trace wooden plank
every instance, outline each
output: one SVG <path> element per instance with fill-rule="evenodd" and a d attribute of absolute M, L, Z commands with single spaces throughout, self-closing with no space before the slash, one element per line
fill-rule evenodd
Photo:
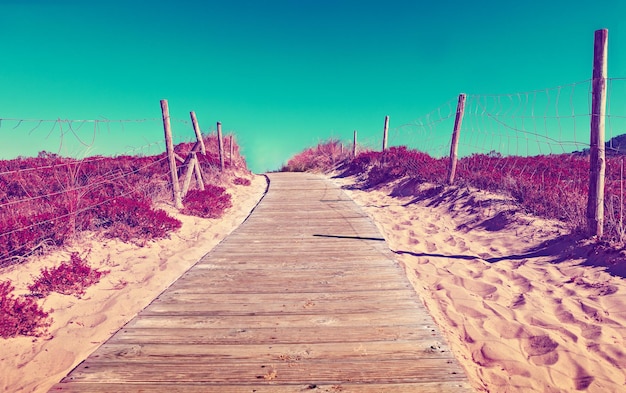
<path fill-rule="evenodd" d="M 200 382 L 208 384 L 217 383 L 253 383 L 259 380 L 265 380 L 292 384 L 306 381 L 316 384 L 339 384 L 346 381 L 345 375 L 350 375 L 352 380 L 358 379 L 360 383 L 399 383 L 447 381 L 453 380 L 462 381 L 465 377 L 461 369 L 451 366 L 448 359 L 423 358 L 418 361 L 378 360 L 374 362 L 368 361 L 299 362 L 291 364 L 279 363 L 216 362 L 178 363 L 156 363 L 152 362 L 138 363 L 119 362 L 95 363 L 89 359 L 78 366 L 64 381 L 73 382 L 125 383 L 148 382 Z M 270 377 L 274 372 L 276 376 Z"/>
<path fill-rule="evenodd" d="M 269 260 L 262 259 L 240 258 L 214 258 L 203 260 L 196 265 L 196 269 L 215 270 L 234 270 L 245 269 L 256 270 L 260 269 L 301 270 L 312 272 L 319 268 L 336 265 L 340 264 L 347 269 L 355 269 L 360 267 L 364 264 L 373 267 L 381 269 L 389 266 L 389 261 L 371 257 L 363 256 L 346 255 L 345 259 L 334 256 L 319 256 L 315 257 L 299 256 L 295 256 L 291 258 L 277 258 Z M 229 262 L 227 265 L 223 262 Z M 218 272 L 215 274 L 222 274 Z"/>
<path fill-rule="evenodd" d="M 259 362 L 263 363 L 272 362 L 289 364 L 304 361 L 318 361 L 325 362 L 346 359 L 368 360 L 368 358 L 403 359 L 418 360 L 424 357 L 443 358 L 450 357 L 448 350 L 435 340 L 431 338 L 426 340 L 396 341 L 376 341 L 364 343 L 356 343 L 352 346 L 342 346 L 338 348 L 335 343 L 287 344 L 241 345 L 206 344 L 180 344 L 158 343 L 135 344 L 107 343 L 100 348 L 91 357 L 94 362 L 120 361 L 133 362 L 167 362 L 176 357 L 177 362 L 196 362 L 200 359 L 204 362 Z"/>
<path fill-rule="evenodd" d="M 366 302 L 370 304 L 392 303 L 401 304 L 407 302 L 416 302 L 417 296 L 405 290 L 339 292 L 327 293 L 308 293 L 304 292 L 294 293 L 234 294 L 213 294 L 208 296 L 200 288 L 196 292 L 171 290 L 164 293 L 155 300 L 154 304 L 165 303 L 172 304 L 179 303 L 183 305 L 187 303 L 200 304 L 210 307 L 227 304 L 231 307 L 238 307 L 243 306 L 254 307 L 258 306 L 263 307 L 268 304 L 279 304 L 291 307 L 302 307 L 306 308 L 319 307 L 346 307 L 344 303 Z"/>
<path fill-rule="evenodd" d="M 466 393 L 471 391 L 468 383 L 461 381 L 448 381 L 389 384 L 391 383 L 376 384 L 372 383 L 362 384 L 352 382 L 337 384 L 303 383 L 297 384 L 279 385 L 274 381 L 261 380 L 254 384 L 215 384 L 211 385 L 188 383 L 130 383 L 126 382 L 119 384 L 84 383 L 59 384 L 51 391 L 73 393 L 82 392 L 105 393 L 116 392 L 120 393 L 141 392 L 164 393 L 284 393 L 304 392 L 325 393 L 405 393 L 409 392 L 432 393 Z"/>
<path fill-rule="evenodd" d="M 271 174 L 270 191 L 246 222 L 174 283 L 169 288 L 54 387 L 52 391 L 133 392 L 137 391 L 198 392 L 295 392 L 299 391 L 346 392 L 470 391 L 467 378 L 410 284 L 401 265 L 394 258 L 372 221 L 334 185 L 321 177 L 305 174 Z"/>
<path fill-rule="evenodd" d="M 270 328 L 281 327 L 289 328 L 310 327 L 334 327 L 343 328 L 348 327 L 352 329 L 356 326 L 366 326 L 374 328 L 386 326 L 393 326 L 419 324 L 423 324 L 427 327 L 434 326 L 432 319 L 429 315 L 422 315 L 404 310 L 385 311 L 345 314 L 335 314 L 331 312 L 321 312 L 317 314 L 303 315 L 285 315 L 278 318 L 273 316 L 253 315 L 240 316 L 234 315 L 222 316 L 216 315 L 210 316 L 186 316 L 178 318 L 171 318 L 166 315 L 150 314 L 148 307 L 139 317 L 130 321 L 126 326 L 132 328 L 157 328 L 161 327 L 180 328 L 233 328 L 246 327 Z"/>
<path fill-rule="evenodd" d="M 246 323 L 239 324 L 228 328 L 210 328 L 206 329 L 181 327 L 173 328 L 126 328 L 109 340 L 110 343 L 119 343 L 139 345 L 151 343 L 172 344 L 217 345 L 221 344 L 236 345 L 267 344 L 294 344 L 335 343 L 338 347 L 347 345 L 351 347 L 355 344 L 374 341 L 387 340 L 391 341 L 406 340 L 433 340 L 442 341 L 440 337 L 431 330 L 417 324 L 407 325 L 377 326 L 359 326 L 339 327 L 333 325 L 333 318 L 327 316 L 328 326 L 320 325 L 312 327 L 274 327 L 258 328 Z M 197 322 L 197 327 L 203 322 L 193 318 L 190 322 Z M 181 324 L 188 319 L 184 318 L 170 318 L 166 319 L 179 319 Z M 267 325 L 271 322 L 266 320 Z"/>

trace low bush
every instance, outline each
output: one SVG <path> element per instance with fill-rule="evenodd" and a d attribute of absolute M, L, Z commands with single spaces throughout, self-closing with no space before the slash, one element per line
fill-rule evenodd
<path fill-rule="evenodd" d="M 169 232 L 180 228 L 182 225 L 181 221 L 168 215 L 164 210 L 153 210 L 150 202 L 139 197 L 135 198 L 118 197 L 94 210 L 95 217 L 100 227 L 105 228 L 105 235 L 111 238 L 118 238 L 124 241 L 151 240 L 169 237 Z"/>
<path fill-rule="evenodd" d="M 344 149 L 340 140 L 330 139 L 327 141 L 319 144 L 314 148 L 307 149 L 291 158 L 280 170 L 284 172 L 302 172 L 306 171 L 323 172 L 331 170 L 336 166 L 344 162 L 351 157 L 351 153 Z"/>
<path fill-rule="evenodd" d="M 183 200 L 184 209 L 182 211 L 184 214 L 196 216 L 204 218 L 219 218 L 222 216 L 226 209 L 232 207 L 231 196 L 225 192 L 225 188 L 212 185 L 206 185 L 204 190 L 190 190 Z"/>
<path fill-rule="evenodd" d="M 17 297 L 12 292 L 14 289 L 10 281 L 0 282 L 0 337 L 6 339 L 20 335 L 29 336 L 39 336 L 45 333 L 52 321 L 48 318 L 49 314 L 42 309 L 37 303 L 35 298 L 31 297 Z"/>
<path fill-rule="evenodd" d="M 233 184 L 235 185 L 248 186 L 252 185 L 250 180 L 246 178 L 237 177 L 233 180 Z"/>
<path fill-rule="evenodd" d="M 88 287 L 99 282 L 100 278 L 109 271 L 101 271 L 93 268 L 75 252 L 70 255 L 70 261 L 65 262 L 54 268 L 42 268 L 40 275 L 28 288 L 34 296 L 40 297 L 44 297 L 54 292 L 66 295 L 73 295 L 79 297 L 83 295 Z"/>

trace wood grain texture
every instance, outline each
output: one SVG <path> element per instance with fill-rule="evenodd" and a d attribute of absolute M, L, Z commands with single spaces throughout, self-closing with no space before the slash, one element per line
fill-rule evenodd
<path fill-rule="evenodd" d="M 269 174 L 271 181 L 268 193 L 247 220 L 232 234 L 208 254 L 51 390 L 71 392 L 305 392 L 471 392 L 466 375 L 454 357 L 374 224 L 341 190 L 322 177 L 309 174 Z"/>

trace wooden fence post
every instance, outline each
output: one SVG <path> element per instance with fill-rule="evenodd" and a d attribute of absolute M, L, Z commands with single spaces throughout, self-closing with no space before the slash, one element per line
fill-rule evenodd
<path fill-rule="evenodd" d="M 233 163 L 234 147 L 234 135 L 230 135 L 229 142 L 229 160 L 231 167 L 233 167 Z"/>
<path fill-rule="evenodd" d="M 389 120 L 389 116 L 386 116 L 385 119 L 384 125 L 383 142 L 382 149 L 383 153 L 387 148 L 388 138 L 388 130 Z"/>
<path fill-rule="evenodd" d="M 180 185 L 178 179 L 175 154 L 172 137 L 168 104 L 167 100 L 164 99 L 160 101 L 162 112 L 163 121 L 166 144 L 166 150 L 168 158 L 171 177 L 172 186 L 174 203 L 176 208 L 183 209 Z"/>
<path fill-rule="evenodd" d="M 201 153 L 206 156 L 206 151 L 204 142 L 201 133 L 196 116 L 195 112 L 193 110 L 190 114 L 192 122 L 193 127 L 197 138 L 197 140 L 200 144 L 201 149 Z"/>
<path fill-rule="evenodd" d="M 595 30 L 594 43 L 594 54 L 592 84 L 592 96 L 590 144 L 590 165 L 589 188 L 587 211 L 588 234 L 601 238 L 603 234 L 604 210 L 605 152 L 605 129 L 606 99 L 608 39 L 608 29 Z"/>
<path fill-rule="evenodd" d="M 458 98 L 457 108 L 454 126 L 450 151 L 449 175 L 448 182 L 451 186 L 454 182 L 458 157 L 458 145 L 461 127 L 464 114 L 465 104 L 466 98 L 466 94 L 461 93 Z"/>
<path fill-rule="evenodd" d="M 194 169 L 196 180 L 198 184 L 199 189 L 203 191 L 205 190 L 205 187 L 204 182 L 202 177 L 202 173 L 201 169 L 200 164 L 195 153 L 193 153 L 194 165 Z"/>
<path fill-rule="evenodd" d="M 352 154 L 353 158 L 356 158 L 357 154 L 357 132 L 358 131 L 354 130 L 353 135 L 353 150 Z"/>
<path fill-rule="evenodd" d="M 223 144 L 222 131 L 220 122 L 217 122 L 217 127 L 218 147 L 219 153 L 220 165 L 221 171 L 224 171 L 225 167 L 224 157 Z"/>

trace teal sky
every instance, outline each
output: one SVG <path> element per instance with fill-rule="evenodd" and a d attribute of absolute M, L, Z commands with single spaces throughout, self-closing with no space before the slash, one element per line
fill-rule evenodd
<path fill-rule="evenodd" d="M 390 116 L 392 128 L 418 118 L 463 93 L 474 94 L 498 94 L 541 89 L 590 79 L 594 29 L 609 28 L 609 77 L 626 77 L 626 3 L 622 0 L 586 1 L 527 1 L 523 2 L 483 1 L 308 1 L 127 1 L 87 2 L 75 0 L 0 0 L 1 65 L 0 70 L 0 119 L 159 119 L 159 99 L 168 99 L 172 117 L 187 121 L 191 110 L 196 111 L 202 130 L 214 130 L 216 120 L 237 136 L 252 170 L 259 172 L 276 169 L 295 153 L 332 136 L 350 141 L 355 129 L 363 142 L 378 145 L 385 114 Z M 48 124 L 4 121 L 0 125 L 0 158 L 37 154 L 44 140 L 59 145 Z M 152 120 L 137 126 L 98 131 L 90 152 L 101 154 L 119 153 L 154 142 L 162 149 L 162 126 Z M 174 132 L 180 140 L 193 136 L 190 126 L 175 122 Z"/>

